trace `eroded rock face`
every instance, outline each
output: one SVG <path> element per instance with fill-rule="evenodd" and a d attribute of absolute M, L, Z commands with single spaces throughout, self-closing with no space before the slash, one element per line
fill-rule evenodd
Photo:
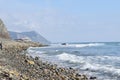
<path fill-rule="evenodd" d="M 10 37 L 6 27 L 5 26 L 2 20 L 0 18 L 0 38 L 10 39 Z"/>

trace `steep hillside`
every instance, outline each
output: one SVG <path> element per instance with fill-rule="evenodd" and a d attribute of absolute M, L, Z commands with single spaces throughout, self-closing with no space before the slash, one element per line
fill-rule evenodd
<path fill-rule="evenodd" d="M 5 26 L 2 20 L 0 18 L 0 38 L 10 39 L 10 37 L 6 27 Z"/>
<path fill-rule="evenodd" d="M 21 32 L 21 33 L 9 31 L 10 35 L 12 39 L 16 39 L 25 38 L 25 37 L 29 38 L 33 41 L 35 42 L 39 42 L 45 44 L 49 44 L 51 43 L 42 36 L 36 32 L 35 31 L 25 32 Z"/>

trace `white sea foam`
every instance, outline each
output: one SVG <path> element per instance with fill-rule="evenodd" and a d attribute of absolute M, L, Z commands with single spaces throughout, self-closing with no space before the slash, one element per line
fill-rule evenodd
<path fill-rule="evenodd" d="M 89 47 L 100 46 L 104 46 L 106 44 L 102 43 L 90 43 L 86 44 L 69 44 L 65 46 L 72 47 Z"/>
<path fill-rule="evenodd" d="M 111 76 L 116 75 L 116 76 L 119 75 L 120 77 L 120 69 L 113 67 L 115 66 L 109 65 L 104 65 L 91 63 L 86 63 L 83 67 L 83 69 L 89 69 L 90 71 L 94 71 L 103 73 L 111 75 Z"/>
<path fill-rule="evenodd" d="M 69 44 L 69 43 L 65 45 L 57 44 L 50 44 L 52 45 L 46 48 L 51 48 L 64 47 L 80 47 L 78 48 L 85 47 L 89 47 L 100 46 L 104 46 L 106 44 L 102 43 L 87 43 L 89 44 L 85 43 L 73 44 Z M 44 46 L 44 48 L 45 48 L 45 47 Z"/>
<path fill-rule="evenodd" d="M 41 59 L 49 61 L 54 63 L 54 62 L 59 65 L 65 65 L 75 68 L 79 69 L 85 73 L 91 76 L 93 75 L 97 77 L 101 77 L 103 78 L 97 80 L 120 80 L 119 78 L 120 74 L 120 55 L 116 55 L 119 54 L 119 51 L 115 46 L 113 47 L 109 44 L 108 46 L 106 43 L 80 43 L 78 44 L 68 44 L 64 45 L 58 44 L 52 45 L 48 47 L 38 48 L 32 48 L 28 49 L 29 53 L 31 53 L 31 55 L 36 56 L 36 55 L 40 57 Z M 93 52 L 92 50 L 91 52 L 91 47 L 96 47 L 102 46 L 100 48 L 100 50 L 96 50 L 96 48 L 92 48 Z M 110 56 L 111 52 L 113 55 Z M 74 51 L 78 51 L 79 52 L 74 52 Z M 86 47 L 88 48 L 83 48 Z M 106 47 L 105 49 L 103 48 Z M 105 46 L 107 45 L 107 47 Z M 116 47 L 118 48 L 118 46 Z M 89 49 L 90 47 L 90 51 Z M 116 51 L 118 50 L 118 52 Z M 110 45 L 110 48 L 109 46 Z M 80 48 L 82 49 L 79 49 Z M 117 54 L 114 54 L 115 53 Z"/>
<path fill-rule="evenodd" d="M 88 57 L 82 56 L 78 56 L 71 54 L 65 53 L 61 53 L 63 54 L 57 55 L 57 58 L 61 60 L 70 62 L 75 63 L 82 65 L 81 69 L 86 70 L 84 69 L 89 69 L 90 71 L 94 71 L 104 73 L 108 74 L 107 73 L 113 76 L 114 75 L 119 75 L 120 77 L 119 73 L 120 75 L 120 68 L 116 68 L 114 67 L 116 66 L 112 65 L 112 63 L 110 64 L 106 64 L 102 65 L 104 64 L 100 64 L 99 65 L 99 61 L 103 61 L 103 62 L 107 60 L 111 61 L 114 60 L 120 61 L 120 57 L 114 56 L 115 57 L 109 56 L 86 56 Z M 96 62 L 94 62 L 95 60 Z M 97 61 L 98 63 L 96 63 Z"/>
<path fill-rule="evenodd" d="M 84 63 L 82 62 L 83 60 L 82 59 L 75 55 L 70 54 L 66 53 L 61 53 L 63 54 L 57 55 L 58 59 L 71 62 L 76 63 Z"/>

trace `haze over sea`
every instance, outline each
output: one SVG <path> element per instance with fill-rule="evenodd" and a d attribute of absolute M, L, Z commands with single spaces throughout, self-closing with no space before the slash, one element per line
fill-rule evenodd
<path fill-rule="evenodd" d="M 32 47 L 28 49 L 29 55 L 34 56 L 32 57 L 38 56 L 45 61 L 51 62 L 51 63 L 59 65 L 57 66 L 67 67 L 71 67 L 78 70 L 81 73 L 83 73 L 87 75 L 88 76 L 96 76 L 97 78 L 97 80 L 120 80 L 120 42 L 87 42 L 85 43 L 69 43 L 65 45 L 62 45 L 58 43 L 54 44 L 49 45 L 51 46 L 44 47 L 32 48 Z"/>

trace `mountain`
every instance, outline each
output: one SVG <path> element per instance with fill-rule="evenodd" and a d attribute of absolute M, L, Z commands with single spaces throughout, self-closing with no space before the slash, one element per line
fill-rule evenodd
<path fill-rule="evenodd" d="M 10 39 L 9 32 L 8 33 L 7 29 L 4 24 L 2 20 L 0 18 L 0 38 Z"/>
<path fill-rule="evenodd" d="M 15 32 L 9 31 L 9 33 L 12 39 L 19 39 L 24 38 L 28 38 L 35 42 L 39 42 L 45 44 L 49 44 L 51 43 L 42 36 L 38 33 L 34 31 L 27 32 L 23 32 L 19 33 L 20 32 Z"/>

